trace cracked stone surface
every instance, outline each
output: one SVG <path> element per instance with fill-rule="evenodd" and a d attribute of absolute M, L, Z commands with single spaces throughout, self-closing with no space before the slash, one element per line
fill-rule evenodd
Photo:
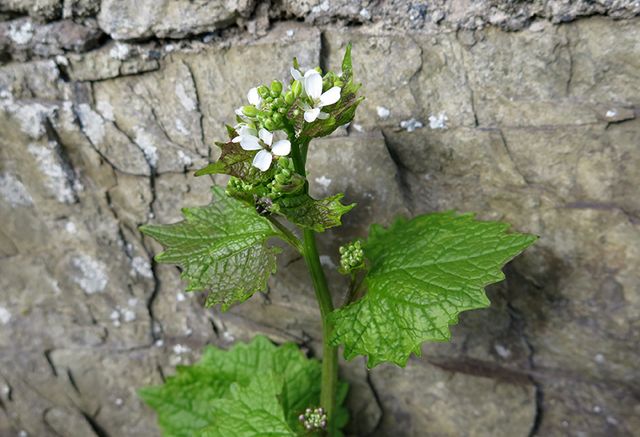
<path fill-rule="evenodd" d="M 158 383 L 178 365 L 196 361 L 204 344 L 230 345 L 263 332 L 275 341 L 296 341 L 314 357 L 321 354 L 318 312 L 302 258 L 285 248 L 268 289 L 226 313 L 203 307 L 204 295 L 185 293 L 177 268 L 151 262 L 159 246 L 136 231 L 139 224 L 179 221 L 179 207 L 208 204 L 210 184 L 224 182 L 224 178 L 193 178 L 193 171 L 218 155 L 213 143 L 224 136 L 224 123 L 233 122 L 233 110 L 244 103 L 246 90 L 264 80 L 288 78 L 289 59 L 296 55 L 302 66 L 338 68 L 347 41 L 354 44 L 354 70 L 367 98 L 352 125 L 314 143 L 309 153 L 309 177 L 315 196 L 342 192 L 359 206 L 344 218 L 344 227 L 324 235 L 319 247 L 336 303 L 343 302 L 344 279 L 336 272 L 338 245 L 365 235 L 371 223 L 388 223 L 397 215 L 452 209 L 477 212 L 481 218 L 506 220 L 518 230 L 541 235 L 538 244 L 504 269 L 507 280 L 490 288 L 491 308 L 462 315 L 450 343 L 424 345 L 422 358 L 412 358 L 406 370 L 385 365 L 368 372 L 361 358 L 341 365 L 342 376 L 351 382 L 349 436 L 502 435 L 635 435 L 640 427 L 639 371 L 640 313 L 640 147 L 640 3 L 633 1 L 484 0 L 476 2 L 342 1 L 192 1 L 0 0 L 0 436 L 159 436 L 154 415 L 135 395 L 136 387 Z"/>

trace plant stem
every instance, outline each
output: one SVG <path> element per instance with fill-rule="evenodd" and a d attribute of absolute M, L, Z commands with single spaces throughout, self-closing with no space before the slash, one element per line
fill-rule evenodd
<path fill-rule="evenodd" d="M 275 217 L 271 216 L 267 216 L 267 218 L 283 235 L 288 243 L 296 249 L 302 254 L 303 248 L 300 240 L 288 229 L 279 221 Z"/>
<path fill-rule="evenodd" d="M 335 429 L 333 420 L 335 411 L 338 373 L 338 352 L 337 347 L 329 345 L 329 340 L 332 334 L 333 327 L 328 318 L 329 314 L 333 311 L 333 303 L 329 292 L 325 275 L 320 262 L 315 239 L 315 232 L 311 230 L 304 230 L 304 246 L 303 255 L 310 272 L 316 295 L 319 304 L 322 321 L 323 343 L 322 375 L 320 405 L 325 409 L 328 420 L 328 435 L 333 435 Z"/>
<path fill-rule="evenodd" d="M 315 232 L 306 228 L 303 232 L 303 247 L 302 254 L 309 270 L 320 310 L 322 322 L 323 344 L 323 350 L 320 406 L 325 409 L 327 417 L 327 434 L 332 437 L 335 432 L 335 416 L 338 373 L 338 351 L 336 347 L 330 345 L 329 340 L 332 335 L 333 327 L 329 320 L 329 315 L 333 310 L 333 302 L 328 287 L 324 271 L 321 265 L 316 245 Z M 291 155 L 297 173 L 306 177 L 306 159 L 309 141 L 297 141 L 291 128 L 290 138 L 292 145 Z M 305 189 L 308 190 L 308 182 Z"/>

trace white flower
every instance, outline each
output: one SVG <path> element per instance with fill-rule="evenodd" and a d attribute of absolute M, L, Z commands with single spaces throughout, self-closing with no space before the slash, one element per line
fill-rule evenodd
<path fill-rule="evenodd" d="M 304 80 L 304 88 L 307 95 L 311 100 L 312 106 L 306 105 L 302 107 L 305 111 L 304 116 L 305 121 L 310 123 L 318 119 L 325 119 L 329 117 L 329 114 L 320 111 L 322 107 L 331 105 L 337 102 L 340 99 L 341 87 L 335 86 L 323 93 L 322 92 L 323 83 L 321 74 L 314 70 L 310 70 L 305 73 Z"/>
<path fill-rule="evenodd" d="M 250 104 L 255 106 L 259 108 L 260 104 L 261 104 L 262 100 L 258 92 L 257 87 L 255 87 L 250 89 L 247 95 L 247 98 Z"/>
<path fill-rule="evenodd" d="M 255 137 L 255 130 L 247 126 L 242 126 L 239 131 L 239 135 L 231 141 L 239 143 L 242 149 L 250 151 L 255 150 L 260 150 L 255 156 L 252 165 L 263 171 L 268 170 L 271 165 L 274 156 L 286 156 L 290 153 L 291 147 L 290 141 L 286 140 L 280 140 L 273 143 L 273 134 L 265 129 L 261 129 Z"/>
<path fill-rule="evenodd" d="M 301 80 L 302 76 L 303 77 L 300 71 L 293 67 L 291 67 L 290 70 L 290 72 L 294 80 Z"/>

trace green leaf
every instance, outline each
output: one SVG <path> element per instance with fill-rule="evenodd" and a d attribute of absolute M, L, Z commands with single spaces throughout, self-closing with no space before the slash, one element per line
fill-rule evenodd
<path fill-rule="evenodd" d="M 352 45 L 350 41 L 346 46 L 345 52 L 342 63 L 342 76 L 343 80 L 348 81 L 352 78 L 352 64 L 351 53 Z"/>
<path fill-rule="evenodd" d="M 276 255 L 281 249 L 268 246 L 266 241 L 271 237 L 281 236 L 280 232 L 265 218 L 259 215 L 254 209 L 226 195 L 220 187 L 213 187 L 213 202 L 205 207 L 183 209 L 184 221 L 169 225 L 146 225 L 139 228 L 143 233 L 154 238 L 167 249 L 155 257 L 157 262 L 178 264 L 182 269 L 182 278 L 188 281 L 187 291 L 209 290 L 207 306 L 221 304 L 224 311 L 233 304 L 246 300 L 256 292 L 265 290 L 268 277 L 276 271 Z"/>
<path fill-rule="evenodd" d="M 364 246 L 364 253 L 370 268 L 365 279 L 369 292 L 360 300 L 333 312 L 331 318 L 335 326 L 331 344 L 345 344 L 344 355 L 347 360 L 359 355 L 367 355 L 369 368 L 387 360 L 404 367 L 410 354 L 420 355 L 422 341 L 447 341 L 450 337 L 449 325 L 457 323 L 459 312 L 487 307 L 490 303 L 484 291 L 485 286 L 503 280 L 502 266 L 534 242 L 537 237 L 525 234 L 507 233 L 509 225 L 497 222 L 484 222 L 475 220 L 472 215 L 456 215 L 452 211 L 419 216 L 409 221 L 399 219 L 387 229 L 374 225 Z"/>
<path fill-rule="evenodd" d="M 203 429 L 199 435 L 203 437 L 264 437 L 289 436 L 293 437 L 297 435 L 286 421 L 283 407 L 279 400 L 284 395 L 284 380 L 270 372 L 254 379 L 245 387 L 235 384 L 231 386 L 230 399 L 218 399 L 213 403 L 212 418 L 212 424 Z"/>
<path fill-rule="evenodd" d="M 194 433 L 207 426 L 211 423 L 211 411 L 215 400 L 227 395 L 233 380 L 208 369 L 196 366 L 178 367 L 176 376 L 168 377 L 164 385 L 143 388 L 138 391 L 140 397 L 157 412 L 158 422 L 163 432 L 163 437 L 192 437 Z"/>
<path fill-rule="evenodd" d="M 227 351 L 212 347 L 206 348 L 200 361 L 192 366 L 179 366 L 175 376 L 168 377 L 164 385 L 143 388 L 139 392 L 144 401 L 157 411 L 158 421 L 165 437 L 183 437 L 203 434 L 212 436 L 291 435 L 282 432 L 300 432 L 302 429 L 297 416 L 308 407 L 318 406 L 320 395 L 321 365 L 319 361 L 307 358 L 293 342 L 277 346 L 263 336 L 258 336 L 248 343 L 238 343 Z M 344 407 L 340 407 L 336 414 L 336 426 L 345 426 L 348 415 Z M 340 382 L 338 405 L 343 403 L 347 391 L 347 385 Z M 256 414 L 247 414 L 247 407 Z M 249 433 L 254 428 L 257 434 Z"/>
<path fill-rule="evenodd" d="M 338 194 L 324 199 L 318 200 L 314 199 L 304 192 L 298 195 L 281 197 L 274 202 L 271 211 L 285 216 L 288 220 L 304 228 L 312 229 L 317 232 L 323 232 L 325 229 L 341 225 L 341 217 L 355 206 L 355 204 L 343 205 L 340 201 L 344 196 L 344 194 Z"/>

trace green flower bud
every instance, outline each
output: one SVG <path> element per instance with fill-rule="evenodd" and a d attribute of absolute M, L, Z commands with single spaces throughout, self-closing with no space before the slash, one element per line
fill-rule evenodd
<path fill-rule="evenodd" d="M 295 97 L 292 91 L 290 91 L 285 94 L 284 101 L 285 101 L 287 105 L 291 105 L 294 102 L 295 98 Z"/>
<path fill-rule="evenodd" d="M 274 80 L 271 84 L 271 95 L 275 97 L 279 96 L 281 94 L 283 87 L 282 83 L 280 81 Z"/>
<path fill-rule="evenodd" d="M 298 80 L 297 80 L 293 82 L 291 86 L 291 91 L 293 92 L 294 96 L 294 97 L 298 97 L 301 95 L 303 88 L 302 83 Z"/>
<path fill-rule="evenodd" d="M 343 81 L 338 79 L 334 81 L 333 86 L 337 86 L 341 88 L 344 87 L 344 83 Z"/>
<path fill-rule="evenodd" d="M 303 413 L 298 416 L 298 418 L 304 428 L 308 431 L 314 431 L 326 429 L 327 425 L 327 416 L 325 410 L 320 407 L 315 409 L 307 408 Z"/>
<path fill-rule="evenodd" d="M 293 116 L 296 117 L 299 115 L 300 115 L 300 111 L 299 109 L 295 109 L 293 112 Z"/>
<path fill-rule="evenodd" d="M 270 198 L 275 199 L 290 194 L 296 193 L 303 189 L 306 181 L 305 178 L 295 172 L 293 160 L 287 157 L 280 157 L 276 163 L 276 172 L 272 181 L 268 185 L 268 187 L 271 191 Z"/>
<path fill-rule="evenodd" d="M 263 85 L 262 84 L 259 88 L 258 86 L 258 94 L 263 98 L 265 98 L 269 96 L 270 95 L 270 91 L 269 88 Z"/>
<path fill-rule="evenodd" d="M 276 124 L 280 124 L 281 123 L 283 119 L 283 115 L 277 112 L 271 116 L 271 120 Z"/>
<path fill-rule="evenodd" d="M 278 111 L 279 113 L 284 115 L 285 114 L 287 113 L 287 108 L 283 107 L 281 108 L 279 108 Z"/>
<path fill-rule="evenodd" d="M 269 118 L 264 121 L 264 126 L 267 130 L 272 131 L 274 131 L 275 130 L 277 126 L 276 125 L 273 121 L 273 120 Z"/>
<path fill-rule="evenodd" d="M 269 96 L 264 99 L 265 101 L 270 103 L 274 101 L 274 98 L 270 96 Z"/>
<path fill-rule="evenodd" d="M 249 117 L 253 117 L 257 115 L 258 114 L 258 110 L 255 106 L 249 105 L 245 106 L 242 109 L 243 114 Z"/>
<path fill-rule="evenodd" d="M 275 98 L 274 105 L 278 107 L 282 107 L 285 106 L 285 102 L 283 98 L 281 97 Z"/>
<path fill-rule="evenodd" d="M 361 242 L 359 240 L 339 248 L 340 256 L 340 273 L 349 274 L 354 271 L 365 267 L 364 262 L 364 255 Z"/>

